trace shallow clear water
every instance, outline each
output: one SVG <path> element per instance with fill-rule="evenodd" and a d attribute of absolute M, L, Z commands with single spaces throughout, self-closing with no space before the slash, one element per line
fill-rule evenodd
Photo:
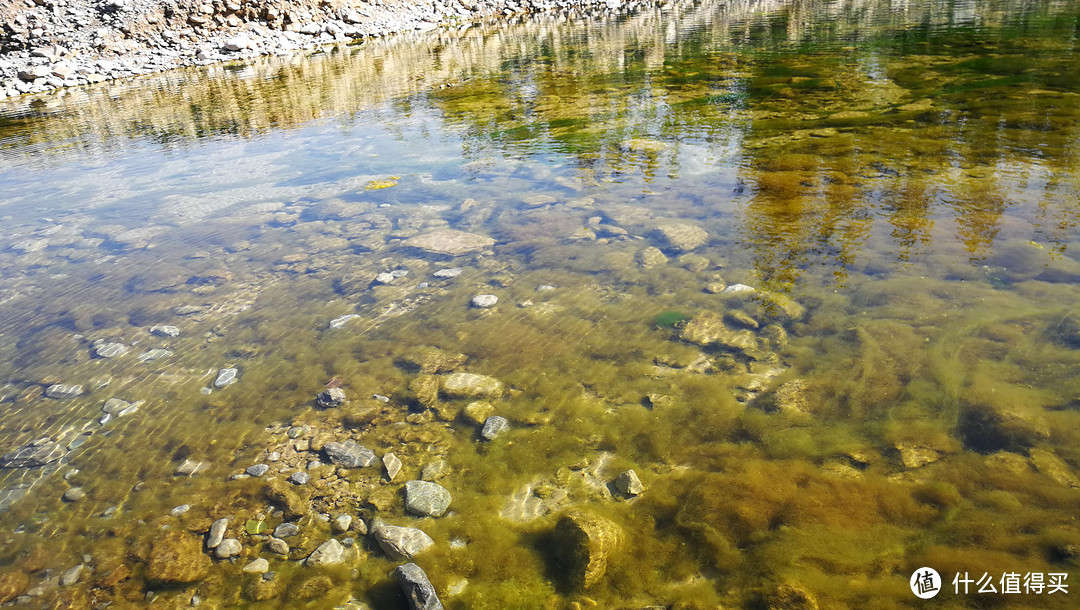
<path fill-rule="evenodd" d="M 1066 574 L 1070 585 L 1080 559 L 1079 308 L 1080 95 L 1077 4 L 1073 2 L 799 2 L 685 6 L 605 21 L 551 19 L 404 37 L 305 56 L 178 72 L 0 106 L 0 409 L 0 450 L 5 453 L 42 438 L 57 445 L 45 466 L 0 468 L 0 596 L 25 574 L 28 606 L 188 604 L 194 594 L 212 607 L 332 607 L 353 598 L 381 609 L 404 604 L 389 575 L 398 562 L 356 530 L 336 535 L 320 516 L 349 515 L 423 529 L 436 543 L 415 557 L 450 608 L 615 607 L 807 607 L 898 607 L 915 601 L 907 581 L 920 566 L 934 567 L 947 581 L 937 601 L 949 607 L 1074 607 L 1072 593 L 955 593 L 953 575 Z M 267 483 L 326 455 L 309 447 L 348 439 L 401 458 L 403 470 L 390 482 L 378 468 L 315 467 L 300 493 L 302 537 L 290 539 L 290 559 L 274 554 L 261 530 L 291 518 Z M 204 534 L 222 516 L 244 550 L 233 562 L 217 560 L 193 584 L 161 584 L 153 570 L 166 530 Z M 555 523 L 574 508 L 614 524 L 593 556 L 607 565 L 586 587 Z M 421 519 L 404 511 L 403 484 L 440 459 L 449 467 L 437 481 L 453 495 L 449 514 Z M 458 353 L 468 357 L 456 370 L 500 379 L 506 390 L 490 401 L 432 395 Z M 491 238 L 456 256 L 418 248 L 414 238 L 449 228 Z M 297 561 L 332 536 L 357 540 L 340 568 L 303 567 Z M 339 408 L 315 409 L 314 396 L 339 384 L 350 400 Z M 144 404 L 101 424 L 104 402 L 113 397 Z M 480 422 L 493 413 L 509 419 L 510 430 L 482 441 Z M 631 497 L 613 483 L 630 468 L 645 490 Z M 256 556 L 270 559 L 271 579 L 240 573 Z M 58 587 L 58 576 L 82 562 L 88 567 L 74 586 Z M 272 467 L 262 478 L 231 479 L 260 461 Z M 74 398 L 45 395 L 55 384 L 82 385 Z M 236 384 L 213 387 L 223 368 L 239 370 Z M 499 297 L 493 309 L 469 306 L 478 293 Z M 203 464 L 192 477 L 174 474 L 184 462 Z M 87 494 L 73 503 L 60 498 L 73 486 Z M 176 337 L 151 333 L 155 325 L 175 325 Z"/>

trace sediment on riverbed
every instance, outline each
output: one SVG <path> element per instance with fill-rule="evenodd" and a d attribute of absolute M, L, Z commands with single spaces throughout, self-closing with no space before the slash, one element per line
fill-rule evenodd
<path fill-rule="evenodd" d="M 253 56 L 281 54 L 322 45 L 363 40 L 401 32 L 457 26 L 539 12 L 622 12 L 664 1 L 574 0 L 282 0 L 267 2 L 253 0 L 20 0 L 0 6 L 0 99 L 167 70 L 184 66 L 208 64 Z"/>

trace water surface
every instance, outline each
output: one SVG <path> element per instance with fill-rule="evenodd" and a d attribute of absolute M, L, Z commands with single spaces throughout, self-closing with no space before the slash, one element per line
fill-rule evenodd
<path fill-rule="evenodd" d="M 423 529 L 436 545 L 415 557 L 450 608 L 722 607 L 900 607 L 914 602 L 907 580 L 920 566 L 933 566 L 948 582 L 937 600 L 949 607 L 1072 607 L 1070 593 L 1000 593 L 1006 574 L 1076 574 L 1080 547 L 1079 310 L 1080 92 L 1076 2 L 916 2 L 691 3 L 606 21 L 539 18 L 497 27 L 432 32 L 298 56 L 171 73 L 0 105 L 0 382 L 0 450 L 47 438 L 63 457 L 43 466 L 0 469 L 5 570 L 28 574 L 32 594 L 76 604 L 188 603 L 194 594 L 217 607 L 334 606 L 352 598 L 382 609 L 404 604 L 388 576 L 397 564 L 360 533 L 335 534 L 323 518 L 345 514 Z M 362 469 L 313 468 L 291 562 L 271 552 L 255 522 L 273 528 L 288 517 L 263 485 L 325 455 L 301 447 L 348 439 L 402 459 L 404 469 L 390 482 L 373 466 Z M 147 576 L 153 544 L 166 528 L 202 533 L 223 516 L 246 550 L 235 562 L 217 561 L 200 583 L 164 588 Z M 608 520 L 620 534 L 601 578 L 584 588 L 558 547 L 555 522 L 571 508 Z M 487 408 L 469 399 L 431 398 L 432 375 L 413 364 L 430 348 L 467 358 L 456 370 L 496 377 L 507 390 Z M 404 512 L 401 487 L 440 459 L 453 504 L 444 518 L 419 518 Z M 490 237 L 495 243 L 453 256 L 411 247 L 409 239 L 446 228 Z M 351 564 L 327 572 L 295 562 L 332 535 L 356 538 Z M 280 588 L 272 596 L 239 569 L 257 556 L 268 557 Z M 953 592 L 956 573 L 992 577 L 999 593 Z M 480 422 L 491 413 L 508 418 L 511 429 L 491 442 L 479 439 Z M 339 384 L 351 400 L 340 408 L 316 410 L 314 396 Z M 262 478 L 230 480 L 275 450 L 284 455 Z M 136 411 L 100 423 L 109 398 L 143 402 Z M 56 577 L 81 562 L 92 568 L 72 587 L 56 588 Z M 646 489 L 628 497 L 613 482 L 632 468 Z M 82 385 L 76 398 L 49 398 L 44 392 L 55 384 Z M 237 384 L 213 387 L 223 368 L 237 368 Z M 499 297 L 493 309 L 470 307 L 477 293 Z M 192 477 L 175 474 L 185 462 L 204 464 Z M 67 503 L 60 496 L 77 485 L 87 497 Z M 175 325 L 176 337 L 149 331 Z M 110 342 L 123 354 L 101 357 Z"/>

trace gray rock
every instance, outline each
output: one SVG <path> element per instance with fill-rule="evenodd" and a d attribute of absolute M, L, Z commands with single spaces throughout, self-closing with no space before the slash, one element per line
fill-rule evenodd
<path fill-rule="evenodd" d="M 341 406 L 346 400 L 346 395 L 343 389 L 334 387 L 325 390 L 318 395 L 316 399 L 318 406 L 325 408 L 331 408 Z"/>
<path fill-rule="evenodd" d="M 444 477 L 450 473 L 450 466 L 448 462 L 440 459 L 425 465 L 421 472 L 421 480 L 432 481 L 437 480 Z"/>
<path fill-rule="evenodd" d="M 451 373 L 440 378 L 440 387 L 443 394 L 450 398 L 483 398 L 494 399 L 502 396 L 504 386 L 499 380 L 487 376 L 469 373 Z"/>
<path fill-rule="evenodd" d="M 390 284 L 397 278 L 391 273 L 384 272 L 377 274 L 374 280 L 374 284 Z"/>
<path fill-rule="evenodd" d="M 84 387 L 81 385 L 55 384 L 48 387 L 45 391 L 45 395 L 50 398 L 59 399 L 67 399 L 76 397 L 82 394 Z"/>
<path fill-rule="evenodd" d="M 66 454 L 67 450 L 60 444 L 46 437 L 27 443 L 13 451 L 6 454 L 0 459 L 0 467 L 9 468 L 38 467 L 58 460 Z"/>
<path fill-rule="evenodd" d="M 225 368 L 220 370 L 218 375 L 213 384 L 215 388 L 223 388 L 229 386 L 237 381 L 238 369 L 234 368 Z"/>
<path fill-rule="evenodd" d="M 334 319 L 330 321 L 328 325 L 330 329 L 335 329 L 343 327 L 347 323 L 352 320 L 361 316 L 357 314 L 347 314 Z"/>
<path fill-rule="evenodd" d="M 258 558 L 249 563 L 242 568 L 242 573 L 257 574 L 263 574 L 269 571 L 269 562 L 264 558 Z"/>
<path fill-rule="evenodd" d="M 242 545 L 238 539 L 232 538 L 228 538 L 221 541 L 221 542 L 214 550 L 215 557 L 221 559 L 225 559 L 237 556 L 242 553 Z"/>
<path fill-rule="evenodd" d="M 280 452 L 274 451 L 269 454 L 266 459 L 270 462 L 276 462 L 280 460 L 281 456 Z"/>
<path fill-rule="evenodd" d="M 186 459 L 173 473 L 179 476 L 191 476 L 205 469 L 206 463 L 190 459 Z"/>
<path fill-rule="evenodd" d="M 344 562 L 344 556 L 345 548 L 335 539 L 330 539 L 323 543 L 312 552 L 308 557 L 306 561 L 307 565 L 312 566 L 329 566 L 338 565 Z"/>
<path fill-rule="evenodd" d="M 306 470 L 310 470 L 318 468 L 324 465 L 321 461 L 316 459 L 314 460 L 310 460 L 306 465 Z"/>
<path fill-rule="evenodd" d="M 499 416 L 492 416 L 486 419 L 480 434 L 482 438 L 489 441 L 493 440 L 502 433 L 510 429 L 509 421 L 505 417 Z"/>
<path fill-rule="evenodd" d="M 705 244 L 709 238 L 708 232 L 694 225 L 680 223 L 664 224 L 656 229 L 663 245 L 669 250 L 677 252 L 688 252 Z"/>
<path fill-rule="evenodd" d="M 156 348 L 147 351 L 141 354 L 136 359 L 141 362 L 147 362 L 169 357 L 174 353 L 170 350 L 161 348 Z"/>
<path fill-rule="evenodd" d="M 394 574 L 405 595 L 411 610 L 444 610 L 438 598 L 435 590 L 424 571 L 414 563 L 407 563 L 397 568 Z"/>
<path fill-rule="evenodd" d="M 126 354 L 129 349 L 126 345 L 116 342 L 110 343 L 102 343 L 93 348 L 94 355 L 100 358 L 110 358 L 120 356 Z"/>
<path fill-rule="evenodd" d="M 169 514 L 172 516 L 177 517 L 189 511 L 191 506 L 187 504 L 182 504 L 171 509 Z"/>
<path fill-rule="evenodd" d="M 106 400 L 102 408 L 103 412 L 114 415 L 126 409 L 130 406 L 130 403 L 124 400 L 115 397 Z"/>
<path fill-rule="evenodd" d="M 407 560 L 434 545 L 434 540 L 420 529 L 381 524 L 375 527 L 372 533 L 376 541 L 389 558 L 396 560 Z"/>
<path fill-rule="evenodd" d="M 255 477 L 259 477 L 269 471 L 269 465 L 260 463 L 261 464 L 256 464 L 249 467 L 245 470 L 245 473 L 251 476 Z"/>
<path fill-rule="evenodd" d="M 74 487 L 65 491 L 61 499 L 68 502 L 76 502 L 85 498 L 87 494 L 81 487 Z"/>
<path fill-rule="evenodd" d="M 433 273 L 433 277 L 444 279 L 451 279 L 460 276 L 463 272 L 465 268 L 458 267 L 453 268 L 447 268 L 441 269 Z"/>
<path fill-rule="evenodd" d="M 305 485 L 311 478 L 309 474 L 305 472 L 300 471 L 294 473 L 289 477 L 289 481 L 297 485 Z"/>
<path fill-rule="evenodd" d="M 388 481 L 392 481 L 400 471 L 402 467 L 402 463 L 400 459 L 396 457 L 393 453 L 385 453 L 382 459 L 384 470 Z"/>
<path fill-rule="evenodd" d="M 323 445 L 323 451 L 331 463 L 348 468 L 366 467 L 376 462 L 378 458 L 373 451 L 352 441 L 330 442 Z"/>
<path fill-rule="evenodd" d="M 472 308 L 490 308 L 495 306 L 498 302 L 498 297 L 490 294 L 481 294 L 473 297 L 471 301 Z"/>
<path fill-rule="evenodd" d="M 445 514 L 451 502 L 451 496 L 448 490 L 440 485 L 429 481 L 414 480 L 405 483 L 405 507 L 407 511 L 420 516 L 440 517 Z"/>
<path fill-rule="evenodd" d="M 178 327 L 170 325 L 157 325 L 150 328 L 150 332 L 155 335 L 165 337 L 175 337 L 180 334 L 180 330 Z"/>
<path fill-rule="evenodd" d="M 285 541 L 275 537 L 271 537 L 267 543 L 268 548 L 274 552 L 283 555 L 288 555 L 290 550 L 288 545 Z"/>
<path fill-rule="evenodd" d="M 332 526 L 332 530 L 337 533 L 343 533 L 348 531 L 352 523 L 353 517 L 347 514 L 342 514 L 334 518 L 331 524 Z"/>
<path fill-rule="evenodd" d="M 228 518 L 223 518 L 215 521 L 211 526 L 206 544 L 207 548 L 213 549 L 220 545 L 223 540 L 228 524 Z"/>
<path fill-rule="evenodd" d="M 487 236 L 450 229 L 441 229 L 431 233 L 415 236 L 407 239 L 403 242 L 404 246 L 414 248 L 433 253 L 451 256 L 455 256 L 488 248 L 495 244 L 495 240 Z"/>
<path fill-rule="evenodd" d="M 84 565 L 80 564 L 63 572 L 59 580 L 59 584 L 65 587 L 70 586 L 78 582 L 84 568 Z"/>
<path fill-rule="evenodd" d="M 644 487 L 635 471 L 631 469 L 617 475 L 615 482 L 615 486 L 621 493 L 632 496 L 640 494 L 644 491 Z"/>
<path fill-rule="evenodd" d="M 286 433 L 289 439 L 296 439 L 305 434 L 309 431 L 309 427 L 305 425 L 306 426 L 295 426 L 288 429 Z"/>
<path fill-rule="evenodd" d="M 285 538 L 294 536 L 300 533 L 300 528 L 297 524 L 289 522 L 285 522 L 276 527 L 273 532 L 273 536 L 277 538 Z"/>

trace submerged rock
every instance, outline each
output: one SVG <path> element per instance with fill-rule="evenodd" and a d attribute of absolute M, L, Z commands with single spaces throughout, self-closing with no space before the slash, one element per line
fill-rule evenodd
<path fill-rule="evenodd" d="M 448 352 L 434 347 L 426 347 L 411 351 L 399 357 L 395 361 L 396 365 L 408 371 L 429 374 L 438 374 L 451 372 L 466 362 L 467 358 L 465 354 Z"/>
<path fill-rule="evenodd" d="M 238 369 L 234 368 L 225 368 L 220 370 L 213 384 L 215 388 L 223 388 L 233 384 L 237 381 Z"/>
<path fill-rule="evenodd" d="M 638 476 L 634 470 L 630 469 L 618 475 L 614 482 L 616 489 L 623 494 L 631 496 L 639 495 L 644 491 L 644 487 Z"/>
<path fill-rule="evenodd" d="M 323 391 L 317 396 L 316 401 L 317 405 L 322 408 L 330 408 L 337 407 L 345 403 L 346 399 L 346 395 L 343 389 L 335 387 Z"/>
<path fill-rule="evenodd" d="M 396 457 L 393 453 L 385 453 L 382 459 L 385 474 L 388 481 L 393 481 L 396 476 L 400 471 L 402 467 L 402 463 L 400 459 Z"/>
<path fill-rule="evenodd" d="M 657 231 L 661 243 L 667 250 L 677 252 L 688 252 L 705 244 L 709 238 L 708 233 L 703 229 L 694 225 L 682 223 L 674 223 L 658 226 Z"/>
<path fill-rule="evenodd" d="M 403 242 L 403 246 L 420 249 L 426 252 L 451 256 L 455 256 L 481 250 L 495 245 L 495 240 L 483 235 L 450 229 L 441 229 L 433 232 L 409 238 Z"/>
<path fill-rule="evenodd" d="M 331 463 L 348 468 L 366 467 L 376 462 L 378 458 L 373 451 L 352 441 L 330 442 L 323 446 L 324 453 Z"/>
<path fill-rule="evenodd" d="M 483 375 L 468 373 L 452 373 L 441 378 L 441 392 L 449 398 L 484 398 L 493 399 L 501 397 L 503 392 L 503 384 L 497 379 Z"/>
<path fill-rule="evenodd" d="M 306 561 L 307 565 L 312 566 L 329 566 L 338 565 L 344 562 L 344 556 L 345 548 L 335 539 L 330 539 L 323 543 L 318 547 L 308 557 Z"/>
<path fill-rule="evenodd" d="M 448 490 L 434 482 L 419 480 L 412 480 L 405 483 L 405 507 L 407 511 L 420 516 L 440 517 L 445 514 L 451 502 L 451 496 Z"/>
<path fill-rule="evenodd" d="M 151 544 L 147 569 L 147 580 L 166 585 L 198 582 L 207 576 L 212 562 L 202 551 L 200 539 L 182 530 L 165 530 Z"/>
<path fill-rule="evenodd" d="M 491 416 L 486 420 L 480 433 L 481 437 L 489 441 L 493 440 L 498 436 L 510 428 L 509 422 L 505 417 L 499 416 Z"/>
<path fill-rule="evenodd" d="M 682 340 L 702 346 L 715 346 L 731 351 L 752 351 L 757 349 L 757 341 L 754 333 L 745 329 L 733 329 L 727 326 L 721 316 L 713 312 L 707 311 L 691 319 L 681 330 L 679 335 Z"/>
<path fill-rule="evenodd" d="M 434 540 L 423 531 L 416 528 L 402 527 L 382 524 L 375 527 L 372 533 L 377 543 L 390 559 L 397 560 L 405 560 L 409 559 L 434 545 Z"/>
<path fill-rule="evenodd" d="M 498 302 L 498 298 L 496 295 L 486 294 L 482 294 L 478 295 L 475 295 L 471 300 L 472 307 L 482 309 L 493 308 Z"/>
<path fill-rule="evenodd" d="M 240 540 L 233 538 L 228 538 L 221 541 L 221 542 L 214 550 L 214 556 L 219 559 L 228 559 L 240 555 L 243 549 Z"/>
<path fill-rule="evenodd" d="M 556 524 L 554 532 L 554 551 L 566 573 L 570 586 L 575 589 L 588 588 L 600 581 L 606 572 L 609 557 L 619 547 L 621 540 L 621 533 L 617 525 L 606 519 L 579 509 L 571 509 Z"/>
<path fill-rule="evenodd" d="M 206 543 L 207 549 L 213 549 L 220 545 L 223 540 L 228 524 L 228 518 L 217 519 L 211 526 Z"/>
<path fill-rule="evenodd" d="M 93 348 L 93 352 L 96 357 L 103 358 L 110 358 L 120 356 L 126 354 L 129 349 L 126 345 L 116 342 L 110 343 L 100 343 Z"/>
<path fill-rule="evenodd" d="M 9 468 L 38 467 L 59 460 L 67 453 L 66 447 L 46 437 L 25 444 L 0 458 L 0 467 Z"/>
<path fill-rule="evenodd" d="M 407 563 L 397 568 L 394 574 L 405 595 L 411 610 L 444 610 L 438 598 L 435 590 L 424 571 L 414 563 Z"/>
<path fill-rule="evenodd" d="M 64 384 L 55 384 L 48 387 L 45 391 L 45 395 L 50 398 L 57 399 L 67 399 L 79 396 L 83 393 L 84 388 L 82 385 Z"/>

